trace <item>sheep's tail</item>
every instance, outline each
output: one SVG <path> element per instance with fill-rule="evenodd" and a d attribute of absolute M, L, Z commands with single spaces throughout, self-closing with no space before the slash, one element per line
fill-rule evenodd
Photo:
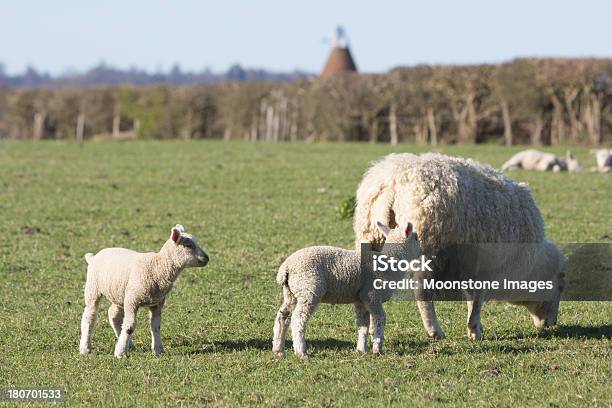
<path fill-rule="evenodd" d="M 94 255 L 93 253 L 86 253 L 84 257 L 87 263 L 89 264 L 93 261 Z"/>
<path fill-rule="evenodd" d="M 279 267 L 276 280 L 279 286 L 283 287 L 288 286 L 288 274 L 289 272 L 285 261 L 284 263 Z"/>

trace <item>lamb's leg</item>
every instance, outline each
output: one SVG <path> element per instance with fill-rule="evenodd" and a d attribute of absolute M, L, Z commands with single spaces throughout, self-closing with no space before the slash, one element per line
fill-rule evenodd
<path fill-rule="evenodd" d="M 357 351 L 365 353 L 368 347 L 367 342 L 368 334 L 370 323 L 370 315 L 368 311 L 365 307 L 360 301 L 354 304 L 356 318 L 357 334 Z"/>
<path fill-rule="evenodd" d="M 91 339 L 91 335 L 97 316 L 98 302 L 99 304 L 100 297 L 86 286 L 86 290 L 85 301 L 86 303 L 82 317 L 81 324 L 80 354 L 85 355 L 91 353 L 92 349 Z"/>
<path fill-rule="evenodd" d="M 284 356 L 285 346 L 285 341 L 287 328 L 289 324 L 292 310 L 294 309 L 296 303 L 296 299 L 291 293 L 288 287 L 284 286 L 283 289 L 284 300 L 277 314 L 274 325 L 274 330 L 272 350 L 275 353 L 280 356 Z"/>
<path fill-rule="evenodd" d="M 305 338 L 305 333 L 308 320 L 316 308 L 316 304 L 313 300 L 298 299 L 296 306 L 291 316 L 291 322 L 290 322 L 292 334 L 294 353 L 300 357 L 305 358 L 307 357 L 307 350 Z"/>
<path fill-rule="evenodd" d="M 127 355 L 128 351 L 128 344 L 131 336 L 135 329 L 136 323 L 136 315 L 138 307 L 135 306 L 136 302 L 126 302 L 124 306 L 124 317 L 122 325 L 120 334 L 115 347 L 114 355 L 117 359 Z"/>
<path fill-rule="evenodd" d="M 424 327 L 428 336 L 435 339 L 444 339 L 445 335 L 441 327 L 437 318 L 434 306 L 433 301 L 426 301 L 418 300 L 417 304 Z"/>
<path fill-rule="evenodd" d="M 374 331 L 372 339 L 372 352 L 375 354 L 383 354 L 384 348 L 384 329 L 386 322 L 386 315 L 384 310 L 382 304 L 376 303 L 371 304 L 367 304 L 364 306 L 368 309 L 370 316 L 370 325 L 374 327 Z"/>
<path fill-rule="evenodd" d="M 108 314 L 109 322 L 112 328 L 115 335 L 116 339 L 118 339 L 121 332 L 121 326 L 123 321 L 124 315 L 123 308 L 119 305 L 112 303 L 108 310 Z M 128 347 L 130 351 L 135 348 L 133 344 L 131 338 L 128 341 Z"/>
<path fill-rule="evenodd" d="M 481 340 L 482 336 L 482 326 L 480 318 L 480 314 L 482 306 L 484 303 L 483 295 L 482 292 L 476 291 L 471 294 L 471 300 L 467 301 L 468 310 L 467 321 L 467 335 L 469 339 L 474 340 Z"/>
<path fill-rule="evenodd" d="M 150 329 L 152 339 L 151 348 L 153 353 L 157 356 L 161 355 L 164 351 L 160 331 L 161 321 L 161 317 L 164 301 L 163 301 L 158 305 L 150 307 L 149 306 Z"/>

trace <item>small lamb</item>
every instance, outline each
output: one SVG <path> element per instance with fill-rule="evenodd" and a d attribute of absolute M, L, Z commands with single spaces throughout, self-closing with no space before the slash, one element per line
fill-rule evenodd
<path fill-rule="evenodd" d="M 88 253 L 84 256 L 88 264 L 85 292 L 85 306 L 81 323 L 80 353 L 84 355 L 92 351 L 91 334 L 97 315 L 98 304 L 102 296 L 113 302 L 108 311 L 109 321 L 117 338 L 114 356 L 120 358 L 126 355 L 132 346 L 130 337 L 135 330 L 137 309 L 141 306 L 149 306 L 150 328 L 152 339 L 152 351 L 157 356 L 164 352 L 160 334 L 161 314 L 165 299 L 182 270 L 191 267 L 205 267 L 209 261 L 209 257 L 190 234 L 185 233 L 182 225 L 178 224 L 171 230 L 171 236 L 164 244 L 158 253 L 141 253 L 122 248 L 106 248 L 95 254 Z"/>
<path fill-rule="evenodd" d="M 374 289 L 373 280 L 382 277 L 388 280 L 400 280 L 402 272 L 373 272 L 374 276 L 368 276 L 370 272 L 362 271 L 359 251 L 327 246 L 315 246 L 302 249 L 289 256 L 279 268 L 276 281 L 283 289 L 284 301 L 277 314 L 274 325 L 273 352 L 280 356 L 284 355 L 287 326 L 291 324 L 294 352 L 300 357 L 307 358 L 305 337 L 306 323 L 320 302 L 332 304 L 354 304 L 357 329 L 357 351 L 367 352 L 367 341 L 368 333 L 372 336 L 373 354 L 383 354 L 384 329 L 386 317 L 382 304 L 391 298 L 393 291 L 389 289 Z M 413 232 L 413 226 L 409 221 L 405 227 L 391 229 L 378 222 L 378 227 L 388 243 L 403 244 L 399 246 L 383 245 L 382 252 L 386 254 L 401 251 L 401 259 L 411 260 L 421 256 L 421 249 Z"/>
<path fill-rule="evenodd" d="M 558 157 L 554 154 L 550 153 L 546 153 L 535 149 L 529 149 L 517 153 L 501 166 L 501 170 L 504 171 L 520 169 L 528 170 L 560 172 L 560 171 L 581 172 L 581 167 L 578 161 L 574 157 L 571 151 L 567 151 L 565 160 Z"/>

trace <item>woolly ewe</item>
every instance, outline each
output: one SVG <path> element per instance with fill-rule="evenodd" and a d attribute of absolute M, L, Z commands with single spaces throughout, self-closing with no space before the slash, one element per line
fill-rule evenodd
<path fill-rule="evenodd" d="M 430 153 L 418 156 L 413 154 L 391 154 L 374 164 L 367 170 L 357 191 L 354 225 L 357 248 L 362 242 L 383 243 L 384 238 L 375 226 L 376 221 L 381 220 L 390 226 L 401 225 L 408 220 L 413 221 L 424 256 L 434 260 L 433 277 L 448 276 L 449 267 L 469 262 L 468 254 L 459 252 L 449 253 L 447 248 L 460 244 L 524 243 L 527 253 L 508 253 L 503 257 L 489 257 L 492 263 L 486 274 L 515 279 L 514 275 L 525 273 L 528 280 L 536 280 L 545 275 L 554 281 L 560 291 L 563 287 L 563 256 L 553 244 L 545 240 L 543 221 L 539 210 L 525 184 L 515 182 L 492 168 L 471 160 Z M 443 338 L 444 334 L 438 322 L 430 293 L 418 289 L 417 303 L 427 334 L 435 338 Z M 537 327 L 556 324 L 559 296 L 555 296 L 553 300 L 545 302 L 522 302 L 529 310 Z M 468 304 L 468 337 L 478 340 L 481 336 L 480 311 L 483 293 L 470 293 Z M 524 270 L 504 268 L 504 261 L 518 256 L 529 262 Z M 487 258 L 487 254 L 481 251 L 479 259 Z M 520 246 L 506 248 L 517 250 Z M 477 275 L 479 271 L 469 271 Z"/>
<path fill-rule="evenodd" d="M 158 253 L 140 253 L 122 248 L 106 248 L 94 255 L 90 253 L 84 255 L 88 265 L 85 289 L 85 306 L 81 323 L 80 354 L 87 354 L 92 351 L 91 332 L 96 319 L 98 304 L 102 296 L 113 302 L 108 311 L 109 321 L 117 338 L 114 354 L 117 358 L 127 355 L 128 349 L 132 347 L 131 336 L 135 329 L 137 309 L 141 306 L 148 306 L 150 313 L 150 328 L 152 339 L 151 349 L 156 356 L 164 352 L 160 334 L 161 314 L 165 299 L 182 270 L 191 267 L 203 267 L 209 262 L 209 257 L 190 234 L 185 233 L 182 225 L 178 224 L 171 231 L 171 235 Z"/>
<path fill-rule="evenodd" d="M 283 356 L 286 331 L 290 323 L 292 332 L 294 352 L 301 357 L 307 357 L 306 351 L 305 332 L 307 322 L 319 303 L 342 304 L 353 303 L 356 315 L 357 335 L 357 351 L 366 352 L 368 331 L 372 337 L 372 351 L 376 354 L 383 353 L 384 329 L 386 317 L 382 304 L 391 298 L 392 290 L 388 289 L 378 290 L 373 288 L 373 280 L 383 276 L 381 272 L 375 272 L 370 277 L 370 272 L 362 271 L 361 266 L 360 251 L 356 251 L 326 246 L 315 246 L 300 250 L 288 257 L 278 270 L 277 282 L 283 289 L 284 301 L 277 314 L 274 326 L 273 353 Z M 420 248 L 412 231 L 412 223 L 404 223 L 405 227 L 391 230 L 382 224 L 377 225 L 381 232 L 387 238 L 387 242 L 401 245 L 385 245 L 382 252 L 401 253 L 401 258 L 409 260 L 417 258 L 421 253 Z M 402 272 L 386 272 L 383 277 L 388 280 L 400 280 Z"/>

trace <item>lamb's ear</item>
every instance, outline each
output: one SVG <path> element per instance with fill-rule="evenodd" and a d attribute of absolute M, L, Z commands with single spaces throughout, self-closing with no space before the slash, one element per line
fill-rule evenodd
<path fill-rule="evenodd" d="M 411 235 L 413 231 L 413 226 L 411 222 L 408 222 L 405 229 L 405 236 L 407 237 Z"/>
<path fill-rule="evenodd" d="M 181 232 L 177 227 L 173 227 L 171 231 L 171 234 L 170 239 L 177 244 L 181 236 Z"/>
<path fill-rule="evenodd" d="M 573 160 L 574 158 L 572 153 L 571 150 L 568 150 L 566 153 L 566 158 L 569 160 Z"/>
<path fill-rule="evenodd" d="M 388 236 L 390 232 L 390 228 L 384 224 L 379 221 L 378 220 L 376 224 L 379 230 L 385 237 L 385 238 L 388 237 Z"/>
<path fill-rule="evenodd" d="M 184 233 L 185 231 L 184 226 L 180 224 L 176 224 L 174 228 L 178 229 L 181 233 Z"/>

